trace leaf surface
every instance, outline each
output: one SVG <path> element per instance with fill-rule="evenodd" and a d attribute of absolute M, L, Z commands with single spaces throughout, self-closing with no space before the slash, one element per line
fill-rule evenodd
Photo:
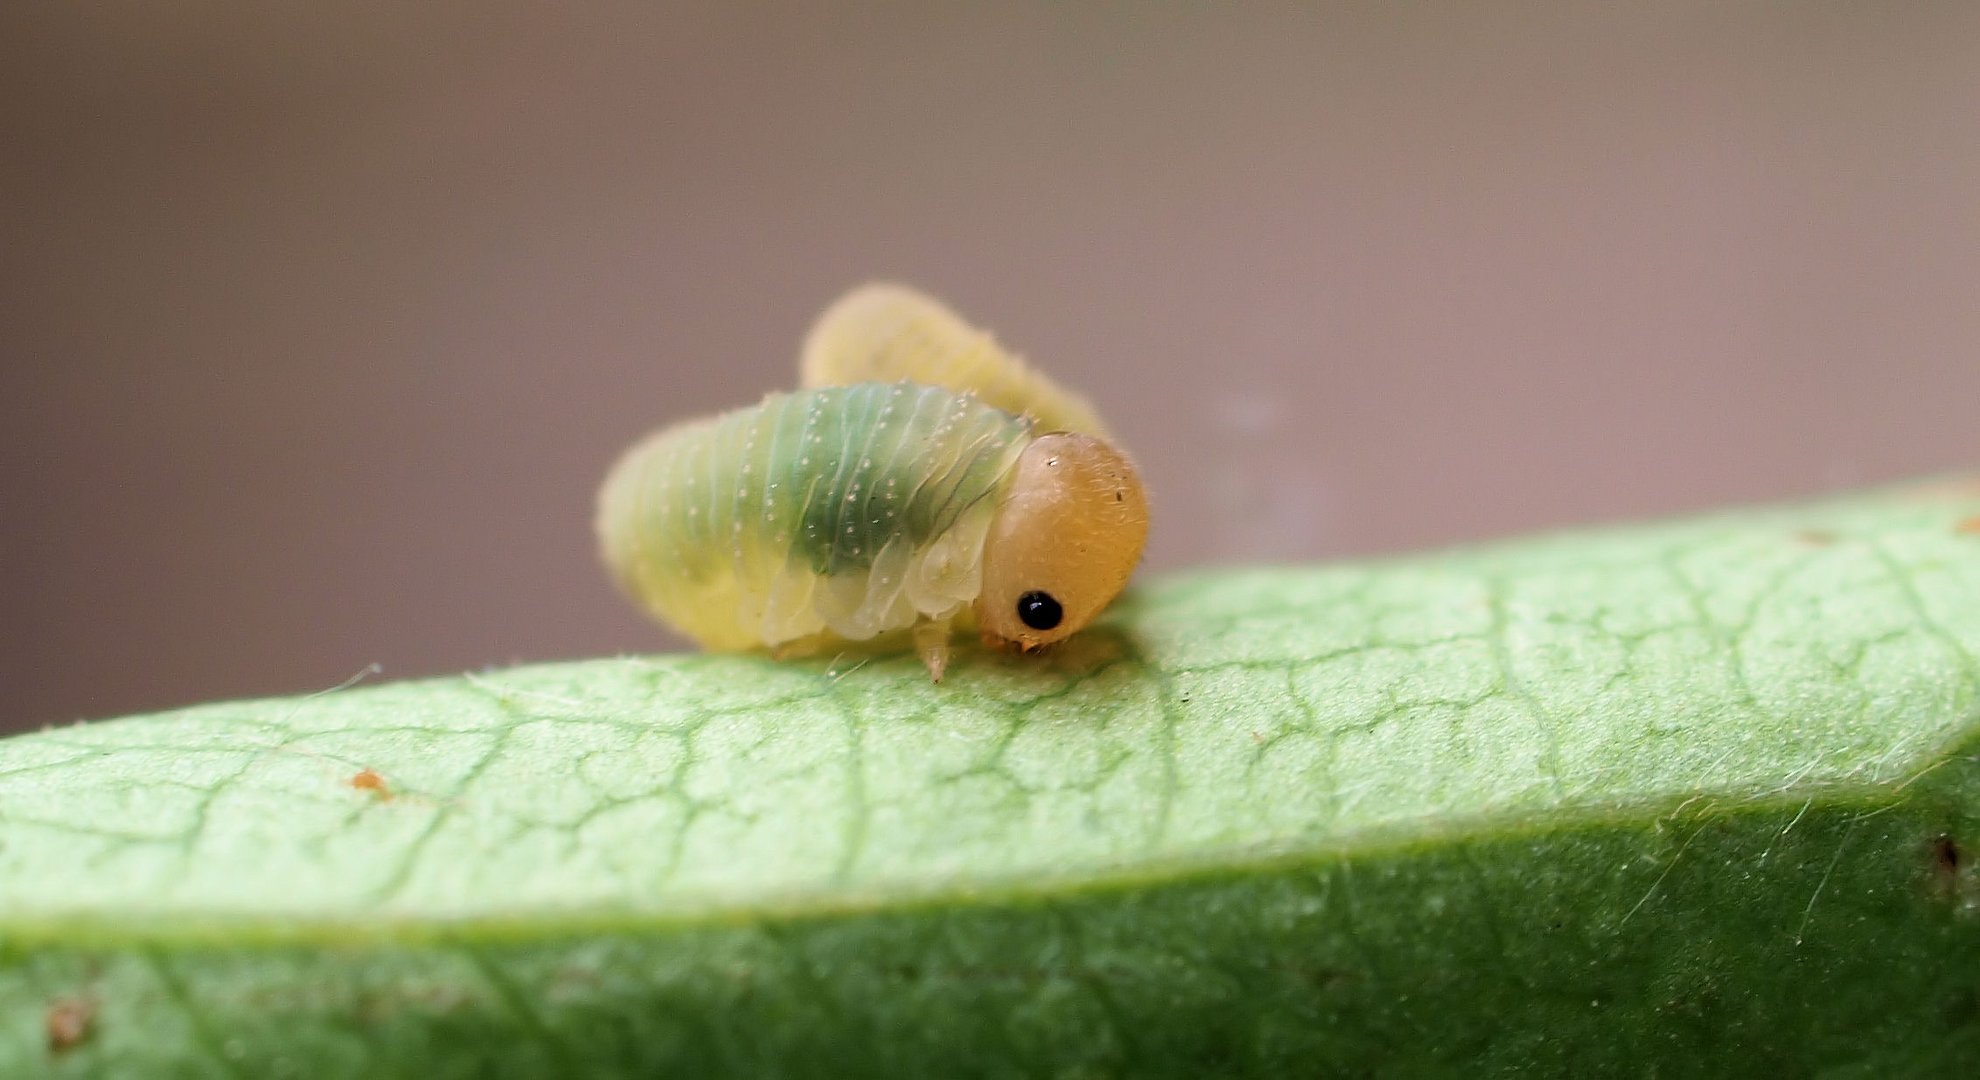
<path fill-rule="evenodd" d="M 1932 1072 L 1980 1063 L 1980 882 L 1970 850 L 1980 805 L 1980 484 L 1941 481 L 1842 501 L 1545 537 L 1369 565 L 1212 571 L 1150 584 L 1075 645 L 1036 663 L 966 651 L 936 687 L 911 657 L 627 657 L 211 706 L 22 735 L 0 746 L 0 1075 L 1032 1075 L 1695 1071 L 1731 1056 L 1784 1071 Z"/>

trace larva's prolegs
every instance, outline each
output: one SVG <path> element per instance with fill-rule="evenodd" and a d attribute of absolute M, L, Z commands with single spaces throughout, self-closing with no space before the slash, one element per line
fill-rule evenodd
<path fill-rule="evenodd" d="M 949 657 L 952 632 L 952 618 L 924 619 L 913 625 L 912 638 L 917 654 L 924 664 L 933 682 L 940 683 L 945 673 Z"/>

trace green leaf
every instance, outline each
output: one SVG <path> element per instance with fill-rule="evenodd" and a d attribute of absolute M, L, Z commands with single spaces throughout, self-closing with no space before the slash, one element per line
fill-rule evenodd
<path fill-rule="evenodd" d="M 419 1076 L 665 1075 L 928 1076 L 1699 1072 L 1970 1075 L 1980 1058 L 1980 483 L 1928 485 L 1827 504 L 1558 536 L 1370 565 L 1209 572 L 1152 583 L 1075 646 L 1036 662 L 965 651 L 939 687 L 907 656 L 779 664 L 754 657 L 681 656 L 568 663 L 189 710 L 34 733 L 0 742 L 0 1075 Z"/>

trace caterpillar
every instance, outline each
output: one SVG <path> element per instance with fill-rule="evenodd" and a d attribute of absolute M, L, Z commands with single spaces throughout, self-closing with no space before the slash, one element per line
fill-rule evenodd
<path fill-rule="evenodd" d="M 868 287 L 828 309 L 807 341 L 801 366 L 807 389 L 768 395 L 759 404 L 667 427 L 631 447 L 610 470 L 600 490 L 596 526 L 603 557 L 619 587 L 644 609 L 712 650 L 767 648 L 780 657 L 905 630 L 933 680 L 942 680 L 955 625 L 974 623 L 986 645 L 1029 653 L 1063 640 L 1089 624 L 1121 592 L 1139 559 L 1149 526 L 1145 495 L 1131 460 L 1104 438 L 1089 406 L 1003 353 L 934 301 L 898 287 Z"/>

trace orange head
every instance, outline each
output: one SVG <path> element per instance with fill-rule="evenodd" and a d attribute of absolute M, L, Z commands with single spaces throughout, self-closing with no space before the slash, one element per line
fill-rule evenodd
<path fill-rule="evenodd" d="M 1148 530 L 1146 498 L 1136 472 L 1126 456 L 1105 441 L 1089 435 L 1062 432 L 1040 436 L 1021 454 L 1011 483 L 1002 498 L 984 544 L 982 587 L 974 609 L 985 643 L 1030 651 L 1061 641 L 1090 623 L 1122 590 L 1140 558 Z"/>

